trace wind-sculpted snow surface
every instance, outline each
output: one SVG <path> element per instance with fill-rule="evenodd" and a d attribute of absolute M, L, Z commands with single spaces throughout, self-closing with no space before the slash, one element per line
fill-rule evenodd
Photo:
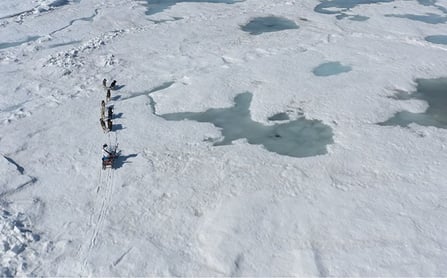
<path fill-rule="evenodd" d="M 4 209 L 0 203 L 0 276 L 5 277 L 30 276 L 36 275 L 33 271 L 39 267 L 39 256 L 42 249 L 42 244 L 39 243 L 41 236 L 37 233 L 33 232 L 28 216 L 22 213 L 12 213 L 9 211 Z"/>
<path fill-rule="evenodd" d="M 447 171 L 445 95 L 447 68 L 445 17 L 446 1 L 282 1 L 260 0 L 233 1 L 37 0 L 0 0 L 0 276 L 82 277 L 163 276 L 196 277 L 239 276 L 262 277 L 309 276 L 366 277 L 447 277 Z M 102 79 L 119 81 L 111 96 L 113 131 L 105 134 L 99 120 L 106 93 Z M 101 167 L 101 147 L 105 143 L 122 151 L 113 169 Z"/>
<path fill-rule="evenodd" d="M 76 1 L 76 0 L 72 1 L 68 0 L 38 0 L 36 1 L 3 1 L 0 4 L 0 19 L 6 19 L 16 17 L 26 16 L 35 13 L 43 12 L 66 5 L 70 4 L 71 1 L 75 3 L 81 0 Z"/>

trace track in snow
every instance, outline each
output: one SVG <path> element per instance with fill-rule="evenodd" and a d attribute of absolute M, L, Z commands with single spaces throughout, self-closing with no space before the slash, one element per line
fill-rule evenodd
<path fill-rule="evenodd" d="M 87 247 L 81 246 L 79 257 L 82 259 L 82 272 L 84 275 L 87 271 L 86 267 L 87 268 L 91 254 L 94 249 L 98 244 L 98 240 L 103 229 L 105 219 L 107 216 L 110 208 L 111 200 L 113 195 L 114 179 L 114 169 L 109 169 L 103 170 L 101 165 L 99 176 L 99 181 L 98 185 L 96 189 L 96 196 L 94 204 L 94 209 L 90 217 L 89 222 L 89 227 L 90 234 L 88 240 L 85 244 L 89 244 Z"/>

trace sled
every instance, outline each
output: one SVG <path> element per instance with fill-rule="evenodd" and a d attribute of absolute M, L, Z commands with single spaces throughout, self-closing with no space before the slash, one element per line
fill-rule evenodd
<path fill-rule="evenodd" d="M 102 163 L 102 167 L 104 171 L 106 168 L 110 168 L 113 169 L 114 167 L 114 163 L 117 158 L 118 158 L 119 154 L 116 150 L 113 150 L 111 155 L 109 157 L 105 158 L 103 158 Z"/>
<path fill-rule="evenodd" d="M 113 168 L 114 157 L 112 157 L 110 158 L 104 159 L 102 162 L 102 167 L 104 171 L 106 168 L 110 168 L 114 169 Z"/>

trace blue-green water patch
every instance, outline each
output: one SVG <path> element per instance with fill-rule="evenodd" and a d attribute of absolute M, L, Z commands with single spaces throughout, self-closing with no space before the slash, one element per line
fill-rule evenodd
<path fill-rule="evenodd" d="M 54 34 L 67 28 L 73 25 L 75 22 L 80 21 L 93 22 L 93 20 L 98 14 L 98 9 L 95 9 L 93 14 L 91 16 L 87 17 L 83 17 L 76 19 L 70 20 L 70 22 L 65 26 L 51 32 L 50 35 L 54 35 Z"/>
<path fill-rule="evenodd" d="M 438 44 L 442 44 L 447 45 L 447 35 L 431 35 L 433 36 L 429 36 L 425 37 L 425 40 L 432 43 Z"/>
<path fill-rule="evenodd" d="M 357 21 L 365 21 L 369 19 L 369 17 L 368 16 L 354 15 L 352 16 L 347 17 L 350 19 L 348 20 Z"/>
<path fill-rule="evenodd" d="M 41 37 L 39 36 L 29 36 L 24 39 L 19 41 L 13 42 L 0 43 L 0 49 L 5 49 L 7 48 L 14 47 L 30 42 L 35 41 Z"/>
<path fill-rule="evenodd" d="M 317 76 L 329 76 L 351 71 L 353 69 L 349 66 L 342 65 L 340 62 L 328 62 L 320 65 L 315 68 L 312 72 Z"/>
<path fill-rule="evenodd" d="M 278 113 L 269 117 L 268 118 L 269 121 L 283 121 L 288 120 L 290 119 L 288 114 L 284 112 L 280 112 L 282 113 Z"/>
<path fill-rule="evenodd" d="M 69 4 L 69 1 L 67 0 L 56 0 L 58 1 L 53 1 L 50 5 L 50 7 L 59 7 Z"/>
<path fill-rule="evenodd" d="M 426 111 L 422 113 L 414 113 L 407 111 L 402 111 L 397 113 L 387 121 L 379 123 L 379 125 L 386 126 L 400 126 L 405 127 L 412 123 L 415 123 L 424 126 L 434 126 L 440 128 L 447 128 L 447 77 L 442 78 L 432 79 L 417 79 L 416 81 L 417 85 L 416 92 L 410 93 L 400 93 L 394 96 L 394 98 L 400 100 L 417 99 L 426 101 L 429 105 Z"/>
<path fill-rule="evenodd" d="M 336 18 L 340 20 L 346 18 L 352 21 L 365 21 L 369 19 L 370 18 L 366 16 L 356 15 L 350 15 L 345 13 L 341 13 L 337 15 L 336 14 Z"/>
<path fill-rule="evenodd" d="M 349 16 L 344 13 L 348 11 L 356 6 L 360 5 L 373 4 L 391 2 L 395 0 L 322 0 L 314 9 L 314 11 L 319 13 L 326 14 L 337 14 L 337 19 L 342 19 Z"/>
<path fill-rule="evenodd" d="M 447 22 L 447 16 L 430 13 L 428 13 L 424 15 L 406 14 L 401 15 L 397 14 L 388 14 L 384 16 L 389 17 L 403 18 L 415 21 L 418 21 L 430 24 L 442 24 Z"/>
<path fill-rule="evenodd" d="M 251 119 L 249 108 L 252 100 L 252 93 L 246 92 L 237 95 L 234 99 L 235 105 L 229 108 L 217 108 L 209 109 L 204 112 L 189 112 L 164 114 L 158 115 L 164 119 L 170 121 L 194 120 L 192 121 L 211 123 L 220 129 L 222 134 L 222 140 L 213 143 L 214 146 L 230 145 L 233 141 L 241 139 L 246 139 L 249 144 L 262 145 L 269 151 L 288 156 L 297 157 L 306 157 L 327 154 L 326 146 L 333 143 L 333 136 L 332 129 L 328 126 L 317 120 L 309 120 L 302 117 L 292 121 L 270 125 L 264 125 Z M 154 108 L 153 112 L 157 115 Z"/>
<path fill-rule="evenodd" d="M 436 0 L 418 0 L 418 3 L 424 6 L 432 6 L 438 9 L 439 10 L 444 13 L 447 13 L 447 8 L 444 7 L 438 4 L 437 5 L 438 1 Z"/>
<path fill-rule="evenodd" d="M 264 17 L 259 17 L 251 19 L 247 24 L 241 26 L 241 30 L 248 32 L 253 35 L 258 35 L 267 32 L 273 32 L 285 30 L 290 29 L 298 29 L 299 27 L 295 22 L 286 18 L 273 16 L 268 16 Z"/>
<path fill-rule="evenodd" d="M 146 4 L 142 4 L 147 7 L 147 11 L 144 13 L 147 15 L 151 15 L 162 12 L 166 9 L 170 8 L 170 7 L 175 5 L 178 3 L 192 2 L 199 3 L 215 3 L 234 4 L 239 2 L 243 2 L 245 0 L 145 0 Z M 138 3 L 142 1 L 138 0 Z"/>

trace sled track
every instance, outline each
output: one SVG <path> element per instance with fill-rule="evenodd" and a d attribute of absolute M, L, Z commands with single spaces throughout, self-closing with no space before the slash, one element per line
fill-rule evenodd
<path fill-rule="evenodd" d="M 94 210 L 93 210 L 89 220 L 89 227 L 92 227 L 88 242 L 88 246 L 84 256 L 81 255 L 82 259 L 82 269 L 83 275 L 85 275 L 92 250 L 96 247 L 99 238 L 104 225 L 104 221 L 108 214 L 110 207 L 111 200 L 113 195 L 114 171 L 113 169 L 109 169 L 103 170 L 101 165 L 99 176 L 99 183 L 96 189 L 96 199 L 94 203 Z"/>

